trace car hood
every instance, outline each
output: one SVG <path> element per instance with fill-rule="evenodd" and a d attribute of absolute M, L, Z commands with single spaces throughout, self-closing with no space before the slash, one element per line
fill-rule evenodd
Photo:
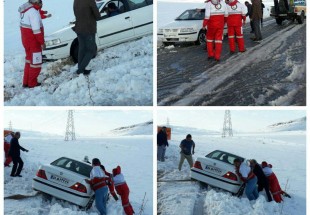
<path fill-rule="evenodd" d="M 75 39 L 77 37 L 76 33 L 72 30 L 72 27 L 74 27 L 74 24 L 68 24 L 68 25 L 64 27 L 59 30 L 54 32 L 51 34 L 47 36 L 45 36 L 45 41 L 47 41 L 55 39 L 60 39 L 61 41 L 62 42 Z"/>
<path fill-rule="evenodd" d="M 161 29 L 178 28 L 191 28 L 200 29 L 202 26 L 202 22 L 204 21 L 200 20 L 184 20 L 186 21 L 182 20 L 184 21 L 174 21 L 165 25 L 166 26 L 161 27 Z"/>

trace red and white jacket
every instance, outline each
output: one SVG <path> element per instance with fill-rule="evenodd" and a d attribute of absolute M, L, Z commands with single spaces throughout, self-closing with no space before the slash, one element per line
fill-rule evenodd
<path fill-rule="evenodd" d="M 240 2 L 236 0 L 232 3 L 229 3 L 227 6 L 228 16 L 227 21 L 227 25 L 228 27 L 232 26 L 241 27 L 243 23 L 242 24 L 242 20 L 244 21 L 246 20 L 246 16 L 247 10 L 246 6 L 240 3 Z"/>
<path fill-rule="evenodd" d="M 205 11 L 205 18 L 203 23 L 203 27 L 212 28 L 224 28 L 225 21 L 228 15 L 227 11 L 227 7 L 225 2 L 221 0 L 219 0 L 219 3 L 215 5 L 210 1 L 209 0 L 206 4 Z"/>
<path fill-rule="evenodd" d="M 114 185 L 116 190 L 119 195 L 128 195 L 129 193 L 129 189 L 127 184 L 122 173 L 121 174 L 121 169 L 119 165 L 117 168 L 113 169 L 113 177 Z"/>
<path fill-rule="evenodd" d="M 109 184 L 111 179 L 105 175 L 104 171 L 102 170 L 100 166 L 94 166 L 90 173 L 91 185 L 92 189 L 95 191 Z"/>
<path fill-rule="evenodd" d="M 26 2 L 28 3 L 26 3 L 19 7 L 20 19 L 20 26 L 23 45 L 26 47 L 30 46 L 31 47 L 42 47 L 40 46 L 44 44 L 44 30 L 40 14 L 38 10 L 41 8 L 36 8 L 33 4 Z"/>

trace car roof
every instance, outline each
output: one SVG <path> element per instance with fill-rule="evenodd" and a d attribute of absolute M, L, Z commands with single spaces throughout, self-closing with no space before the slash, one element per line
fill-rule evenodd
<path fill-rule="evenodd" d="M 211 152 L 208 154 L 208 155 L 217 151 L 223 153 L 237 157 L 242 158 L 245 160 L 246 159 L 241 156 L 233 154 L 232 153 L 220 150 L 215 150 Z"/>
<path fill-rule="evenodd" d="M 72 158 L 66 157 L 62 156 L 64 157 L 61 157 L 57 159 L 50 163 L 56 162 L 55 161 L 63 158 L 72 160 L 79 163 L 89 165 L 87 166 L 92 166 L 90 164 L 82 161 L 76 160 Z"/>

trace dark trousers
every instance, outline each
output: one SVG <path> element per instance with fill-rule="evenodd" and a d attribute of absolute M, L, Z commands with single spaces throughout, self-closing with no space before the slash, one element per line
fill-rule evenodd
<path fill-rule="evenodd" d="M 255 32 L 254 31 L 254 25 L 252 20 L 250 21 L 251 31 Z"/>
<path fill-rule="evenodd" d="M 19 174 L 21 173 L 24 163 L 21 158 L 22 157 L 12 157 L 13 163 L 13 167 L 11 172 L 11 176 L 21 175 Z"/>
<path fill-rule="evenodd" d="M 261 192 L 264 188 L 268 199 L 268 202 L 272 201 L 271 193 L 270 192 L 269 187 L 269 183 L 268 181 L 263 184 L 258 183 L 258 192 Z"/>
<path fill-rule="evenodd" d="M 95 34 L 83 34 L 79 33 L 77 34 L 79 43 L 78 62 L 78 73 L 83 73 L 85 69 L 89 63 L 91 59 L 95 56 L 97 47 L 96 48 Z"/>
<path fill-rule="evenodd" d="M 262 36 L 260 26 L 260 19 L 253 19 L 253 24 L 254 28 L 255 38 L 259 40 L 262 40 Z"/>

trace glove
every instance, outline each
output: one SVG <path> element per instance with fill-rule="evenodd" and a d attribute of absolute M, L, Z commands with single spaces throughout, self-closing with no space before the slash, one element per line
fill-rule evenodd
<path fill-rule="evenodd" d="M 116 194 L 114 194 L 112 195 L 116 202 L 117 201 L 118 201 L 119 198 L 118 197 Z"/>

